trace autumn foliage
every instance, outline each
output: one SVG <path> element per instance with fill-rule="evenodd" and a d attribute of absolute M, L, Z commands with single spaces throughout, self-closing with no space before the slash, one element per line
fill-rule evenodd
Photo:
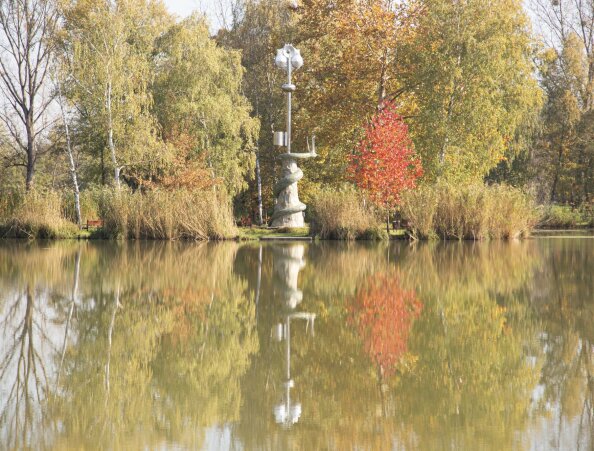
<path fill-rule="evenodd" d="M 358 291 L 351 306 L 351 320 L 364 340 L 365 351 L 380 368 L 383 374 L 389 374 L 393 372 L 407 350 L 408 338 L 414 321 L 421 313 L 422 305 L 414 290 L 406 290 L 402 288 L 398 277 L 393 274 L 379 274 L 371 277 Z"/>
<path fill-rule="evenodd" d="M 358 187 L 366 191 L 377 204 L 386 207 L 393 207 L 399 203 L 401 192 L 416 187 L 416 181 L 423 173 L 420 159 L 416 156 L 413 144 L 408 132 L 408 127 L 398 113 L 395 104 L 388 101 L 381 110 L 373 118 L 366 128 L 364 136 L 358 145 L 355 152 L 350 159 L 349 172 L 352 179 Z"/>

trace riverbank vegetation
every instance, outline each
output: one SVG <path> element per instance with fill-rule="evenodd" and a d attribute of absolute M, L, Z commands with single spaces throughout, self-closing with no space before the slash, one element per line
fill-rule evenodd
<path fill-rule="evenodd" d="M 544 229 L 572 229 L 579 228 L 594 227 L 594 204 L 592 205 L 582 205 L 581 208 L 574 208 L 568 205 L 551 205 L 543 208 L 538 226 Z"/>
<path fill-rule="evenodd" d="M 54 2 L 47 0 L 31 0 L 34 9 L 16 1 L 0 4 L 0 41 L 9 43 L 0 50 L 0 236 L 67 238 L 88 220 L 102 220 L 104 237 L 166 239 L 219 239 L 239 236 L 234 223 L 266 225 L 274 209 L 273 189 L 280 171 L 271 132 L 284 124 L 283 74 L 272 64 L 272 54 L 286 42 L 294 42 L 304 56 L 306 68 L 296 73 L 294 148 L 305 147 L 307 134 L 316 133 L 319 158 L 304 163 L 305 178 L 299 184 L 312 234 L 329 239 L 381 238 L 392 221 L 399 218 L 415 238 L 508 239 L 525 235 L 533 226 L 562 227 L 594 225 L 594 156 L 592 118 L 594 107 L 593 25 L 572 18 L 592 15 L 592 5 L 574 5 L 571 15 L 558 15 L 561 3 L 500 1 L 486 5 L 480 0 L 456 4 L 444 0 L 422 1 L 230 0 L 226 23 L 217 32 L 199 12 L 181 20 L 171 15 L 160 0 Z M 562 39 L 546 40 L 549 30 L 562 30 Z M 534 204 L 542 205 L 536 218 Z"/>
<path fill-rule="evenodd" d="M 473 240 L 490 239 L 513 239 L 526 236 L 538 221 L 538 212 L 531 197 L 519 189 L 503 185 L 486 186 L 482 184 L 466 185 L 459 187 L 449 184 L 439 184 L 428 186 L 406 193 L 401 204 L 402 217 L 407 221 L 412 237 L 422 239 L 436 237 L 444 239 L 469 239 Z"/>
<path fill-rule="evenodd" d="M 383 228 L 376 208 L 365 202 L 364 197 L 353 187 L 347 185 L 341 189 L 323 189 L 312 201 L 312 212 L 311 233 L 315 236 L 324 239 L 353 240 L 358 239 L 387 239 L 387 234 Z"/>
<path fill-rule="evenodd" d="M 62 199 L 58 192 L 39 192 L 34 189 L 26 193 L 20 193 L 13 190 L 0 206 L 0 237 L 19 238 L 44 238 L 49 239 L 74 237 L 78 229 L 74 223 L 65 219 L 62 210 Z"/>

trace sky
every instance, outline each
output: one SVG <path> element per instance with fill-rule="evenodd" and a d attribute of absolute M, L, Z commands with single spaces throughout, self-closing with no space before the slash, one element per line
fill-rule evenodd
<path fill-rule="evenodd" d="M 221 17 L 220 11 L 222 7 L 224 9 L 227 2 L 226 0 L 163 0 L 169 11 L 181 18 L 186 17 L 194 11 L 205 12 L 209 18 L 212 27 L 219 28 L 221 20 L 218 18 Z"/>

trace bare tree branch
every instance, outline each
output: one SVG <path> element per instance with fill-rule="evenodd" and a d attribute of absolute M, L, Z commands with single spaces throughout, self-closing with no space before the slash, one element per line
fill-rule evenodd
<path fill-rule="evenodd" d="M 0 91 L 13 112 L 14 119 L 6 112 L 0 114 L 0 118 L 17 144 L 17 148 L 25 150 L 26 156 L 26 185 L 28 190 L 32 185 L 38 150 L 38 141 L 41 133 L 48 128 L 43 126 L 48 109 L 53 99 L 44 91 L 53 50 L 52 38 L 57 24 L 57 11 L 53 0 L 5 0 L 0 3 Z"/>

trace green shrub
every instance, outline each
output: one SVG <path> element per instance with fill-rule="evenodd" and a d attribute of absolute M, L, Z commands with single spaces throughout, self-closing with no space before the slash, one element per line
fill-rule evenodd
<path fill-rule="evenodd" d="M 402 196 L 401 209 L 402 215 L 408 222 L 412 236 L 419 239 L 438 237 L 445 239 L 465 239 L 478 240 L 490 238 L 501 239 L 513 239 L 527 234 L 535 224 L 537 216 L 532 199 L 519 189 L 503 185 L 488 186 L 479 184 L 459 186 L 446 183 L 440 183 L 430 186 L 424 186 L 406 193 Z"/>
<path fill-rule="evenodd" d="M 348 185 L 340 189 L 321 189 L 312 200 L 311 211 L 311 233 L 324 239 L 354 240 L 359 239 L 387 239 L 387 234 L 383 228 L 376 213 L 370 206 L 366 205 L 360 193 L 353 187 Z"/>
<path fill-rule="evenodd" d="M 584 216 L 582 211 L 578 210 L 566 205 L 550 205 L 543 210 L 541 218 L 538 225 L 543 228 L 575 228 L 587 222 L 587 220 Z"/>
<path fill-rule="evenodd" d="M 156 189 L 145 192 L 138 191 L 132 192 L 126 189 L 104 189 L 96 191 L 94 195 L 99 217 L 104 220 L 104 231 L 108 236 L 119 238 L 176 240 L 183 239 L 196 240 L 223 239 L 236 235 L 231 205 L 227 196 L 219 191 L 207 190 L 181 190 L 173 191 Z"/>

